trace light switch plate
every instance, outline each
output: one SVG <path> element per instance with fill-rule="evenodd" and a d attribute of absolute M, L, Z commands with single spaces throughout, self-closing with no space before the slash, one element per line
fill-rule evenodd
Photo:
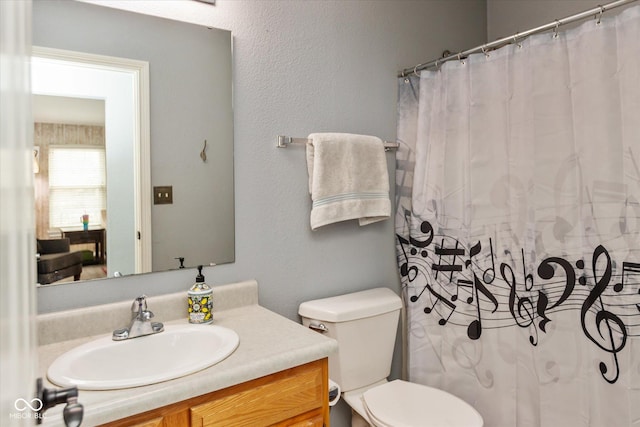
<path fill-rule="evenodd" d="M 154 186 L 154 204 L 173 204 L 173 195 L 172 186 Z"/>

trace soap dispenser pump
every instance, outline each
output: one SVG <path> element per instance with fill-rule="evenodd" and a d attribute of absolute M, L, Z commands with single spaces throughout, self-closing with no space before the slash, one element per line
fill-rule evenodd
<path fill-rule="evenodd" d="M 213 307 L 212 298 L 212 290 L 205 282 L 205 278 L 202 274 L 203 265 L 199 265 L 195 284 L 188 290 L 188 317 L 190 323 L 199 324 L 205 324 L 213 322 L 212 311 Z"/>

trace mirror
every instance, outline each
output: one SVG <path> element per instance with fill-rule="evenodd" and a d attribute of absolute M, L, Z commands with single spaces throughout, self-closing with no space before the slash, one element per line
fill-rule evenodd
<path fill-rule="evenodd" d="M 110 151 L 110 130 L 115 119 L 110 119 L 108 95 L 45 93 L 40 94 L 86 101 L 92 98 L 103 100 L 106 119 L 104 126 L 106 153 L 107 208 L 103 215 L 90 215 L 90 228 L 105 228 L 104 257 L 108 276 L 174 269 L 180 266 L 179 258 L 183 258 L 185 267 L 233 262 L 235 252 L 233 174 L 233 136 L 231 35 L 229 31 L 209 28 L 80 2 L 35 0 L 33 4 L 33 46 L 58 49 L 148 63 L 149 80 L 148 131 L 149 149 L 147 154 L 138 147 L 127 152 L 130 158 L 112 157 Z M 128 245 L 141 246 L 142 260 L 149 254 L 148 262 L 136 262 L 133 267 L 120 267 L 139 257 L 118 241 L 119 228 L 124 223 L 135 224 L 124 232 Z M 127 193 L 146 194 L 140 202 L 140 221 L 136 221 L 136 201 L 126 207 L 110 204 L 109 200 L 121 199 Z M 170 187 L 172 191 L 171 203 L 154 204 L 153 188 Z M 137 191 L 131 177 L 146 174 L 144 168 L 135 170 L 146 161 L 148 165 L 148 182 Z M 46 121 L 69 121 L 71 126 L 100 126 L 72 118 L 56 119 L 47 118 Z M 34 142 L 39 151 L 40 166 L 50 158 L 39 142 Z M 100 251 L 97 242 L 91 262 L 96 262 Z M 58 230 L 47 227 L 45 237 L 56 235 Z M 134 160 L 136 149 L 141 153 L 140 163 Z M 54 102 L 50 110 L 61 110 L 60 104 Z M 84 252 L 90 252 L 94 241 L 90 240 Z M 135 122 L 134 129 L 144 128 L 144 123 Z M 81 231 L 83 226 L 79 218 L 76 226 Z M 145 231 L 145 222 L 151 231 Z"/>

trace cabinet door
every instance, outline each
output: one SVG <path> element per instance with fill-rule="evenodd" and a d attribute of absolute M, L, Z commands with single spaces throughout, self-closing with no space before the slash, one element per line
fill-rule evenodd
<path fill-rule="evenodd" d="M 321 427 L 325 426 L 324 422 L 324 418 L 322 414 L 319 414 L 303 420 L 298 421 L 292 420 L 288 420 L 284 422 L 278 424 L 274 427 Z"/>
<path fill-rule="evenodd" d="M 130 427 L 163 427 L 163 419 L 164 418 L 160 417 L 159 418 L 155 418 L 151 420 L 145 421 L 135 424 L 134 424 Z"/>
<path fill-rule="evenodd" d="M 318 425 L 316 424 L 290 424 L 285 421 L 310 412 L 308 420 L 312 420 L 319 415 L 322 421 L 323 395 L 323 370 L 318 365 L 308 364 L 281 372 L 268 377 L 269 381 L 258 383 L 253 387 L 230 394 L 191 408 L 191 427 L 221 426 L 226 425 L 255 427 L 268 426 L 280 423 L 284 425 Z"/>

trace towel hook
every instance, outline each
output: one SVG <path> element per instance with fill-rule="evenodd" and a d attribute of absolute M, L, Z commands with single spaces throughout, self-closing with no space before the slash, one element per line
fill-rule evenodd
<path fill-rule="evenodd" d="M 201 152 L 200 151 L 200 156 L 203 162 L 206 162 L 207 158 L 206 153 L 207 144 L 207 140 L 205 138 L 204 142 L 204 146 Z"/>

